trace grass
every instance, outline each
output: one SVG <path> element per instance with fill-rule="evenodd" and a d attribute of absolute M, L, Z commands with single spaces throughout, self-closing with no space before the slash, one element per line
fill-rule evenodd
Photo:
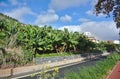
<path fill-rule="evenodd" d="M 62 53 L 51 53 L 47 54 L 49 53 L 44 54 L 46 53 L 42 54 L 36 54 L 36 58 L 44 57 L 48 57 L 57 56 L 69 56 L 75 54 L 73 53 L 64 52 Z"/>
<path fill-rule="evenodd" d="M 65 78 L 68 79 L 104 79 L 109 71 L 112 70 L 112 69 L 116 63 L 120 60 L 120 55 L 117 53 L 115 53 L 107 57 L 107 59 L 102 60 L 98 62 L 95 66 L 84 67 L 79 70 L 79 73 L 73 72 L 69 71 L 71 72 L 67 72 L 70 74 L 66 74 Z"/>
<path fill-rule="evenodd" d="M 68 52 L 56 53 L 50 53 L 38 54 L 37 52 L 36 57 L 37 58 L 43 57 L 47 57 L 60 56 L 68 56 L 78 54 L 85 54 L 85 52 L 81 52 L 83 51 L 79 52 Z M 98 54 L 102 53 L 102 52 L 98 50 L 95 50 L 88 53 Z"/>

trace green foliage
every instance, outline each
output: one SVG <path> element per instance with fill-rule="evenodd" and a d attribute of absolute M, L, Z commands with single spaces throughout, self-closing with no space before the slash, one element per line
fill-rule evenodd
<path fill-rule="evenodd" d="M 26 49 L 27 50 L 33 51 L 36 53 L 34 54 L 39 53 L 41 54 L 47 52 L 51 53 L 54 52 L 58 53 L 65 52 L 71 52 L 86 51 L 90 51 L 94 49 L 95 48 L 95 44 L 91 41 L 84 35 L 79 33 L 80 32 L 69 32 L 68 29 L 65 28 L 62 32 L 62 30 L 51 29 L 53 28 L 51 26 L 37 27 L 39 26 L 26 25 L 19 23 L 19 22 L 12 19 L 10 20 L 5 18 L 0 20 L 0 36 L 3 38 L 0 38 L 0 42 L 5 45 L 4 46 L 12 48 L 16 46 L 20 46 Z M 5 16 L 8 18 L 10 17 Z M 4 16 L 2 13 L 1 16 L 3 15 Z"/>
<path fill-rule="evenodd" d="M 108 18 L 111 14 L 112 11 L 112 13 L 113 19 L 116 24 L 116 27 L 119 28 L 120 28 L 120 1 L 118 0 L 98 0 L 95 6 L 95 11 L 96 15 L 100 14 L 101 13 L 108 16 Z"/>
<path fill-rule="evenodd" d="M 66 28 L 64 31 L 58 30 L 53 30 L 51 26 L 47 27 L 48 26 L 41 27 L 41 28 L 37 26 L 26 25 L 26 27 L 22 28 L 24 27 L 20 27 L 19 29 L 17 41 L 17 44 L 23 46 L 27 49 L 32 49 L 30 50 L 34 49 L 35 51 L 35 52 L 39 53 L 50 52 L 66 52 L 75 51 L 73 52 L 85 49 L 87 50 L 88 49 L 94 48 L 94 43 L 89 40 L 88 39 L 87 37 L 82 34 L 81 34 L 77 32 L 71 33 L 73 32 L 68 32 L 68 31 Z M 80 40 L 81 38 L 82 40 L 82 41 Z"/>
<path fill-rule="evenodd" d="M 89 52 L 95 48 L 96 47 L 94 42 L 91 41 L 87 38 L 89 37 L 84 36 L 86 35 L 81 34 L 78 40 L 79 44 L 78 45 L 79 50 L 86 51 L 84 52 Z"/>
<path fill-rule="evenodd" d="M 101 41 L 101 42 L 96 44 L 96 49 L 102 51 L 102 52 L 106 51 L 105 42 Z"/>
<path fill-rule="evenodd" d="M 105 47 L 104 43 L 103 45 L 101 44 L 97 45 L 97 44 L 89 40 L 87 36 L 78 32 L 69 32 L 68 29 L 60 30 L 52 29 L 52 27 L 50 26 L 46 26 L 42 27 L 29 25 L 30 24 L 26 25 L 18 22 L 18 21 L 11 18 L 2 14 L 0 14 L 0 47 L 8 48 L 21 47 L 24 49 L 23 57 L 24 63 L 27 63 L 33 59 L 33 55 L 35 56 L 37 54 L 47 54 L 51 56 L 50 54 L 54 52 L 58 54 L 55 55 L 59 55 L 60 53 L 69 52 L 87 52 L 87 53 L 92 51 L 98 48 L 99 50 L 103 50 L 105 48 L 103 47 L 107 48 L 110 47 L 109 45 L 105 45 L 107 46 Z M 108 49 L 112 49 L 113 47 L 111 46 L 112 47 Z M 53 53 L 52 55 L 54 55 Z M 62 55 L 64 55 L 63 53 Z"/>
<path fill-rule="evenodd" d="M 20 54 L 15 52 L 7 52 L 5 55 L 1 54 L 0 55 L 0 67 L 1 65 L 5 66 L 1 68 L 6 68 L 7 66 L 12 65 L 12 67 L 15 67 L 19 65 L 24 65 L 32 61 L 33 59 L 33 53 L 27 50 L 24 50 L 23 53 Z"/>
<path fill-rule="evenodd" d="M 22 55 L 15 53 L 11 52 L 13 53 L 8 52 L 10 53 L 5 54 L 5 56 L 1 54 L 0 55 L 1 59 L 0 57 L 0 65 L 1 65 L 5 66 L 2 68 L 5 68 L 10 65 L 12 65 L 12 67 L 14 67 L 18 65 L 22 65 L 23 63 L 22 64 L 23 60 L 24 60 Z"/>
<path fill-rule="evenodd" d="M 117 45 L 112 43 L 106 43 L 105 46 L 107 51 L 112 52 L 110 51 L 115 51 L 117 47 Z"/>
<path fill-rule="evenodd" d="M 15 19 L 8 16 L 1 13 L 0 14 L 0 20 L 6 19 L 9 20 L 17 22 L 19 21 Z"/>
<path fill-rule="evenodd" d="M 113 53 L 113 54 L 107 57 L 107 59 L 99 61 L 95 66 L 84 67 L 79 70 L 81 72 L 77 73 L 73 72 L 72 73 L 68 72 L 70 73 L 66 75 L 66 78 L 69 79 L 103 79 L 106 75 L 108 71 L 112 69 L 115 64 L 120 60 L 120 55 L 117 53 Z"/>
<path fill-rule="evenodd" d="M 36 74 L 34 73 L 29 76 L 32 78 L 34 78 L 36 75 L 37 79 L 56 79 L 54 78 L 58 75 L 59 69 L 58 67 L 55 67 L 51 73 L 49 73 L 46 71 L 50 69 L 50 67 L 43 65 L 42 70 L 38 73 Z"/>
<path fill-rule="evenodd" d="M 114 52 L 115 51 L 119 52 L 119 44 L 115 44 L 111 42 L 105 42 L 101 41 L 101 42 L 96 44 L 96 50 L 99 50 L 103 52 L 105 51 L 110 52 Z"/>
<path fill-rule="evenodd" d="M 45 54 L 47 53 L 43 54 L 36 54 L 36 58 L 45 57 L 49 57 L 53 56 L 51 57 L 56 56 L 67 56 L 75 54 L 73 53 L 68 52 L 64 52 L 60 54 L 56 53 L 49 53 Z"/>
<path fill-rule="evenodd" d="M 22 63 L 25 64 L 26 64 L 32 61 L 33 59 L 33 52 L 28 50 L 24 50 L 23 53 L 23 58 Z"/>

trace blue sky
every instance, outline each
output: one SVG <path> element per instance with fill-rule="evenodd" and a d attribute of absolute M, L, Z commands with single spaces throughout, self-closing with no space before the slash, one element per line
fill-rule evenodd
<path fill-rule="evenodd" d="M 92 13 L 94 13 L 94 6 L 97 1 L 98 0 L 0 0 L 0 12 L 12 17 L 26 24 L 39 25 L 40 27 L 44 25 L 50 25 L 54 28 L 63 30 L 64 28 L 68 28 L 69 31 L 77 31 L 82 33 L 83 32 L 91 32 L 97 39 L 106 40 L 117 40 L 118 38 L 118 31 L 115 26 L 115 24 L 112 20 L 112 17 L 108 18 L 106 18 L 106 16 L 102 14 L 101 14 L 98 16 Z"/>

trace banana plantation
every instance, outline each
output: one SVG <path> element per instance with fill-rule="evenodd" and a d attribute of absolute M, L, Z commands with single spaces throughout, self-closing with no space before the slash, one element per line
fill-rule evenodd
<path fill-rule="evenodd" d="M 60 30 L 51 28 L 53 27 L 44 25 L 46 26 L 41 27 L 34 25 L 29 25 L 23 24 L 15 20 L 9 19 L 1 19 L 0 22 L 0 65 L 6 64 L 8 63 L 20 64 L 24 65 L 24 64 L 28 63 L 33 60 L 34 57 L 36 57 L 36 54 L 40 54 L 38 55 L 44 54 L 55 53 L 62 54 L 65 52 L 71 53 L 69 52 L 75 53 L 88 52 L 92 52 L 97 50 L 102 51 L 106 50 L 106 48 L 109 49 L 113 49 L 113 51 L 116 47 L 117 46 L 111 43 L 104 43 L 106 42 L 97 43 L 93 42 L 88 39 L 88 37 L 81 33 L 77 32 L 69 32 L 68 29 Z"/>

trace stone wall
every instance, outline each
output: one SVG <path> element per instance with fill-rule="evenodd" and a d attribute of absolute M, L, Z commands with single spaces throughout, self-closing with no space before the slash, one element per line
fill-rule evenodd
<path fill-rule="evenodd" d="M 42 58 L 43 57 L 39 58 L 35 58 L 34 61 L 36 64 L 42 64 L 49 63 L 58 62 L 66 60 L 71 60 L 83 57 L 90 58 L 101 55 L 101 53 L 87 53 L 83 54 L 79 54 L 67 56 L 58 56 L 48 57 L 44 58 L 46 57 Z"/>
<path fill-rule="evenodd" d="M 79 54 L 77 55 L 65 56 L 59 56 L 53 57 L 41 58 L 35 58 L 34 60 L 36 64 L 41 64 L 50 63 L 62 61 L 66 60 L 70 60 L 74 59 L 81 58 L 81 55 Z"/>

